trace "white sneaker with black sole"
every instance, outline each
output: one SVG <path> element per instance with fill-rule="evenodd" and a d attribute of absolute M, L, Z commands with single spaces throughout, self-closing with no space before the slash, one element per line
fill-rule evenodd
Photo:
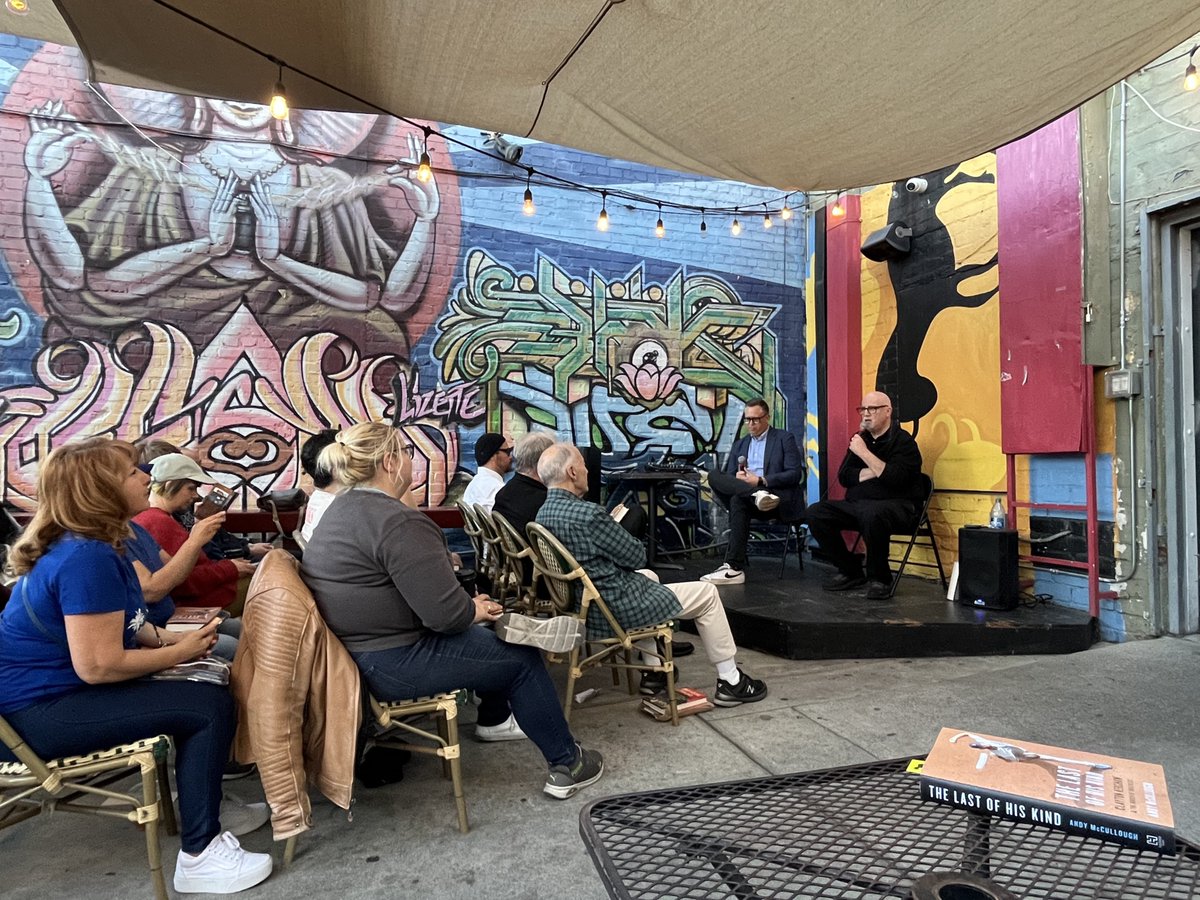
<path fill-rule="evenodd" d="M 745 582 L 745 575 L 742 570 L 734 568 L 730 564 L 726 563 L 721 565 L 718 569 L 711 573 L 701 576 L 700 580 L 704 582 L 718 585 L 727 584 L 741 584 Z"/>

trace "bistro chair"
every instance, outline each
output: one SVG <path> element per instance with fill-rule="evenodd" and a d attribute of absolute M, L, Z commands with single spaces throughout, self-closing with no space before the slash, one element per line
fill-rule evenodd
<path fill-rule="evenodd" d="M 171 740 L 163 734 L 87 754 L 51 760 L 42 760 L 5 719 L 0 716 L 0 740 L 19 761 L 0 763 L 0 830 L 38 814 L 62 811 L 88 814 L 126 820 L 144 828 L 148 859 L 156 896 L 160 900 L 167 900 L 159 835 L 160 819 L 168 834 L 178 834 L 167 769 Z M 110 785 L 127 777 L 133 770 L 140 772 L 141 794 L 111 789 Z"/>
<path fill-rule="evenodd" d="M 536 612 L 539 606 L 533 584 L 533 554 L 525 537 L 503 514 L 492 511 L 490 517 L 503 553 L 504 573 L 499 582 L 500 588 L 494 589 L 493 598 L 508 608 L 530 614 Z M 509 594 L 513 597 L 510 603 Z"/>
<path fill-rule="evenodd" d="M 673 726 L 679 724 L 675 686 L 675 672 L 672 655 L 672 623 L 665 622 L 632 629 L 623 628 L 606 604 L 590 578 L 573 556 L 544 526 L 532 521 L 526 528 L 537 577 L 545 581 L 557 614 L 574 616 L 582 620 L 589 636 L 582 647 L 576 647 L 567 655 L 568 675 L 563 714 L 569 722 L 576 680 L 588 669 L 603 666 L 612 668 L 615 676 L 625 671 L 630 693 L 634 694 L 633 672 L 665 672 L 667 679 L 667 698 Z M 663 654 L 660 664 L 643 663 L 635 642 L 656 639 Z M 587 627 L 589 613 L 595 607 L 611 633 L 607 637 Z M 558 654 L 548 654 L 552 662 L 562 661 Z"/>
<path fill-rule="evenodd" d="M 474 563 L 474 568 L 478 576 L 482 579 L 487 580 L 487 561 L 486 546 L 476 507 L 460 500 L 456 505 L 463 519 L 463 529 L 470 541 L 475 558 Z"/>

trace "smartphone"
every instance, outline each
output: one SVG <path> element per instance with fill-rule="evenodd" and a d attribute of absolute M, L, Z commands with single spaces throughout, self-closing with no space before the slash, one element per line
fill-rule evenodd
<path fill-rule="evenodd" d="M 221 485 L 214 485 L 197 507 L 194 514 L 197 519 L 205 518 L 228 509 L 234 498 L 233 492 Z"/>

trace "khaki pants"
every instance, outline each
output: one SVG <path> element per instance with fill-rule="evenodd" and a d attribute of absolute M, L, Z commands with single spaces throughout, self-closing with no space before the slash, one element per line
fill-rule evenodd
<path fill-rule="evenodd" d="M 679 618 L 694 620 L 709 659 L 714 665 L 735 658 L 737 649 L 729 627 L 725 611 L 716 586 L 705 582 L 693 581 L 666 585 L 676 596 L 682 608 Z M 641 569 L 640 573 L 657 582 L 659 578 L 651 569 Z M 649 655 L 655 655 L 655 648 L 650 648 Z M 647 652 L 638 642 L 643 654 Z"/>

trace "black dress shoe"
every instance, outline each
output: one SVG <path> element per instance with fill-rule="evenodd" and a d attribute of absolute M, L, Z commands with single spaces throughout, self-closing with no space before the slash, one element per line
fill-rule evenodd
<path fill-rule="evenodd" d="M 848 575 L 840 572 L 838 575 L 822 583 L 822 588 L 827 591 L 844 591 L 859 587 L 867 583 L 867 578 L 863 575 Z"/>
<path fill-rule="evenodd" d="M 887 600 L 892 598 L 891 584 L 877 581 L 870 581 L 867 586 L 866 595 L 867 599 L 876 600 Z"/>
<path fill-rule="evenodd" d="M 672 653 L 674 658 L 682 657 L 690 655 L 694 652 L 695 646 L 692 642 L 672 637 Z M 660 657 L 665 656 L 665 651 L 662 640 L 658 638 L 659 653 Z"/>

